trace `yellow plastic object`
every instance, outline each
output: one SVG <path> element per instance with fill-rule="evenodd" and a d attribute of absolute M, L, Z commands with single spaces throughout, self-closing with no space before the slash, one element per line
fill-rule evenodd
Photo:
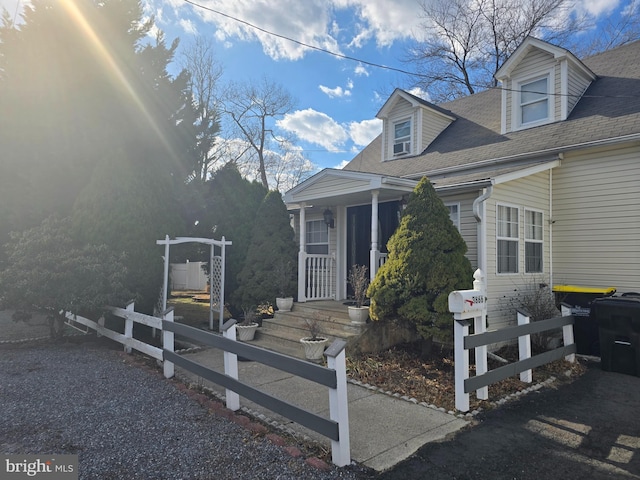
<path fill-rule="evenodd" d="M 591 287 L 571 285 L 557 285 L 552 288 L 553 292 L 564 293 L 578 293 L 593 294 L 612 295 L 616 292 L 616 288 L 612 287 Z"/>

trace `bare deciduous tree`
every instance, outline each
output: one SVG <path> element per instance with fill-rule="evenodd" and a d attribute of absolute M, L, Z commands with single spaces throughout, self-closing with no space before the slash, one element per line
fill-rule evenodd
<path fill-rule="evenodd" d="M 587 19 L 570 14 L 571 0 L 423 0 L 421 4 L 424 33 L 424 39 L 407 51 L 407 61 L 415 64 L 417 73 L 416 84 L 428 92 L 434 101 L 444 101 L 464 96 L 495 85 L 494 74 L 527 36 L 534 35 L 553 43 L 562 44 L 568 38 L 588 25 Z"/>
<path fill-rule="evenodd" d="M 192 180 L 204 182 L 217 160 L 213 147 L 220 129 L 219 118 L 218 84 L 223 72 L 223 68 L 215 58 L 212 43 L 202 37 L 196 37 L 195 41 L 182 54 L 182 67 L 189 72 L 191 77 L 190 88 L 195 105 L 197 136 L 195 163 L 192 174 Z"/>
<path fill-rule="evenodd" d="M 256 157 L 258 175 L 263 186 L 269 188 L 268 174 L 270 163 L 270 157 L 269 152 L 275 151 L 272 145 L 281 150 L 289 144 L 289 139 L 279 136 L 274 131 L 275 123 L 277 119 L 291 112 L 294 107 L 294 101 L 290 94 L 280 85 L 263 77 L 259 82 L 244 83 L 233 83 L 227 89 L 224 96 L 224 111 L 230 118 L 232 122 L 234 133 L 249 144 L 251 152 Z"/>

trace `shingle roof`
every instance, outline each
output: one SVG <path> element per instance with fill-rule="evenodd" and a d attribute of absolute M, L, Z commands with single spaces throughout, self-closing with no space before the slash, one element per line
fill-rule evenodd
<path fill-rule="evenodd" d="M 585 143 L 616 138 L 640 133 L 640 40 L 588 58 L 583 61 L 598 77 L 587 90 L 570 114 L 567 120 L 501 135 L 501 92 L 499 88 L 489 90 L 439 105 L 458 118 L 435 139 L 421 155 L 381 162 L 381 135 L 375 139 L 343 169 L 398 176 L 416 177 L 443 169 L 517 156 L 536 155 L 543 156 L 544 152 L 553 153 L 565 151 Z M 478 179 L 488 176 L 485 171 Z"/>

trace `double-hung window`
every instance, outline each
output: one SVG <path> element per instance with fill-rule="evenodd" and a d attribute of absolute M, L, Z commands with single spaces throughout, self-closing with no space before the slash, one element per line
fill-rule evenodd
<path fill-rule="evenodd" d="M 393 152 L 394 155 L 402 155 L 410 153 L 411 149 L 411 122 L 410 118 L 405 120 L 394 123 L 394 129 Z"/>
<path fill-rule="evenodd" d="M 306 222 L 306 239 L 305 237 L 306 251 L 309 254 L 328 254 L 328 227 L 324 220 L 314 220 Z"/>
<path fill-rule="evenodd" d="M 457 229 L 460 230 L 460 219 L 459 204 L 445 204 L 445 205 L 449 211 L 449 215 L 452 222 Z"/>
<path fill-rule="evenodd" d="M 550 114 L 550 75 L 520 84 L 519 122 L 522 127 L 545 122 L 549 120 Z"/>
<path fill-rule="evenodd" d="M 519 269 L 518 263 L 519 241 L 519 208 L 503 205 L 497 205 L 497 273 L 501 274 L 510 273 L 518 273 Z"/>
<path fill-rule="evenodd" d="M 525 209 L 524 213 L 525 217 L 525 233 L 524 237 L 525 243 L 525 273 L 539 273 L 543 272 L 543 213 L 538 211 L 529 210 Z"/>

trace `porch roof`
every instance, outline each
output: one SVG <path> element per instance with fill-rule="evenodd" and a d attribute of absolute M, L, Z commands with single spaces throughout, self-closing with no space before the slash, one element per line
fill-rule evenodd
<path fill-rule="evenodd" d="M 371 195 L 373 191 L 378 191 L 378 200 L 381 202 L 397 200 L 413 191 L 418 182 L 414 180 L 376 174 L 332 169 L 324 169 L 285 193 L 284 201 L 289 210 L 298 210 L 302 204 L 310 208 L 314 206 L 320 209 L 333 206 L 346 206 L 363 204 L 371 202 Z"/>

